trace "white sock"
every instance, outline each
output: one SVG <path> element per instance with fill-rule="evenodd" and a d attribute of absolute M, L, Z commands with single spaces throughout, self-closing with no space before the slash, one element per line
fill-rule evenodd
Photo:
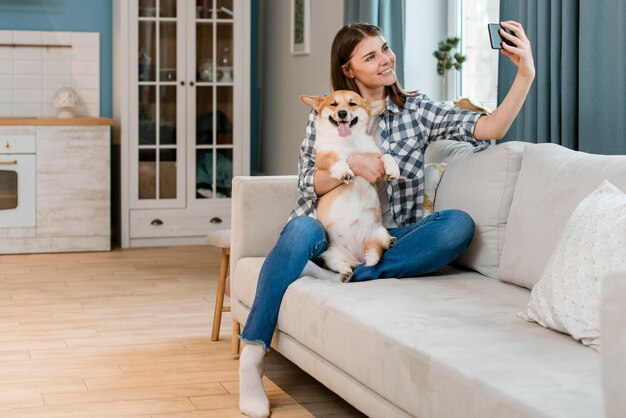
<path fill-rule="evenodd" d="M 262 380 L 264 369 L 264 361 L 265 351 L 262 345 L 246 344 L 243 348 L 242 352 L 240 356 L 239 375 L 240 392 L 239 405 L 240 409 L 243 414 L 253 418 L 267 418 L 270 414 L 270 408 L 269 401 L 263 386 Z"/>
<path fill-rule="evenodd" d="M 339 274 L 335 272 L 325 269 L 319 266 L 312 261 L 309 260 L 305 266 L 300 276 L 310 276 L 318 279 L 323 280 L 339 283 L 341 282 Z"/>

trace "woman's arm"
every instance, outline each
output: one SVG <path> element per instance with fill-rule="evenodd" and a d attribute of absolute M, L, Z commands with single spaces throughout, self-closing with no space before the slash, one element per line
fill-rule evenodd
<path fill-rule="evenodd" d="M 347 158 L 347 163 L 355 176 L 361 176 L 371 184 L 373 184 L 385 177 L 384 163 L 381 160 L 382 154 L 374 153 L 356 154 Z M 343 182 L 330 176 L 330 172 L 327 170 L 316 169 L 314 177 L 314 189 L 318 197 L 321 196 L 339 186 Z"/>
<path fill-rule="evenodd" d="M 340 180 L 330 177 L 330 172 L 327 170 L 322 170 L 316 169 L 314 176 L 314 188 L 315 192 L 318 197 L 323 195 L 329 192 L 343 183 Z"/>
<path fill-rule="evenodd" d="M 300 147 L 298 166 L 298 189 L 303 200 L 311 205 L 317 198 L 317 194 L 315 190 L 315 176 L 316 172 L 315 163 L 316 158 L 315 143 L 316 134 L 315 129 L 315 120 L 317 113 L 311 109 L 305 131 L 305 137 Z"/>
<path fill-rule="evenodd" d="M 516 46 L 511 46 L 503 42 L 502 53 L 510 58 L 513 63 L 518 67 L 518 73 L 507 95 L 498 108 L 490 115 L 480 117 L 476 123 L 474 134 L 475 139 L 480 140 L 501 139 L 506 134 L 522 106 L 535 77 L 535 70 L 530 43 L 520 23 L 512 21 L 502 22 L 502 26 L 513 31 L 515 36 L 509 34 L 500 29 L 500 33 L 503 37 L 512 41 Z"/>

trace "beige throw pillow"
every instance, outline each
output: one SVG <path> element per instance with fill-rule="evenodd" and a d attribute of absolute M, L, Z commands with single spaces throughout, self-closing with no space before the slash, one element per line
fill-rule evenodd
<path fill-rule="evenodd" d="M 433 213 L 434 209 L 434 204 L 436 196 L 436 191 L 447 165 L 446 163 L 429 163 L 424 166 L 424 172 L 425 184 L 424 195 L 423 210 L 424 216 L 426 216 Z"/>
<path fill-rule="evenodd" d="M 626 195 L 605 179 L 600 186 L 583 200 L 576 208 L 567 223 L 541 277 L 532 290 L 526 313 L 519 314 L 523 319 L 536 322 L 545 327 L 569 334 L 575 339 L 597 350 L 600 346 L 600 316 L 602 279 L 609 273 L 626 267 Z"/>
<path fill-rule="evenodd" d="M 450 140 L 439 140 L 428 145 L 425 155 L 425 163 L 448 163 L 445 172 L 437 189 L 434 211 L 457 209 L 468 213 L 474 221 L 476 227 L 474 237 L 468 249 L 455 260 L 456 265 L 471 269 L 493 278 L 497 278 L 500 256 L 504 242 L 507 222 L 524 150 L 530 144 L 513 141 L 495 145 L 479 152 L 470 143 Z"/>

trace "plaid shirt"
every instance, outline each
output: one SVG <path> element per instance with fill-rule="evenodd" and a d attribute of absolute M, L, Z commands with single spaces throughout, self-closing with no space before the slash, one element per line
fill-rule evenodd
<path fill-rule="evenodd" d="M 450 106 L 445 103 L 433 101 L 423 94 L 413 97 L 407 97 L 404 108 L 399 108 L 391 100 L 387 99 L 387 109 L 379 115 L 378 131 L 381 151 L 394 157 L 400 169 L 400 179 L 388 182 L 387 191 L 390 198 L 390 206 L 394 220 L 400 226 L 416 222 L 421 219 L 424 195 L 424 152 L 430 142 L 440 139 L 451 139 L 471 142 L 477 145 L 473 135 L 475 123 L 482 114 Z M 314 122 L 318 113 L 312 110 L 309 117 L 304 140 L 301 146 L 298 167 L 299 176 L 298 187 L 300 195 L 296 208 L 292 211 L 290 219 L 296 216 L 305 215 L 315 217 L 315 210 L 318 197 L 315 193 L 313 183 L 315 170 L 315 153 L 314 144 L 316 136 Z M 481 141 L 486 147 L 490 141 Z"/>

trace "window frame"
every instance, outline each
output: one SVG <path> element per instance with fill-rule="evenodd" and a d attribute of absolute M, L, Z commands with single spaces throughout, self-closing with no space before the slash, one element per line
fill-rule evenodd
<path fill-rule="evenodd" d="M 449 36 L 461 38 L 459 52 L 463 54 L 464 52 L 464 47 L 463 40 L 461 36 L 463 27 L 463 0 L 448 0 L 448 30 Z M 458 71 L 449 71 L 446 88 L 448 96 L 451 100 L 461 97 L 462 89 L 462 70 Z"/>

